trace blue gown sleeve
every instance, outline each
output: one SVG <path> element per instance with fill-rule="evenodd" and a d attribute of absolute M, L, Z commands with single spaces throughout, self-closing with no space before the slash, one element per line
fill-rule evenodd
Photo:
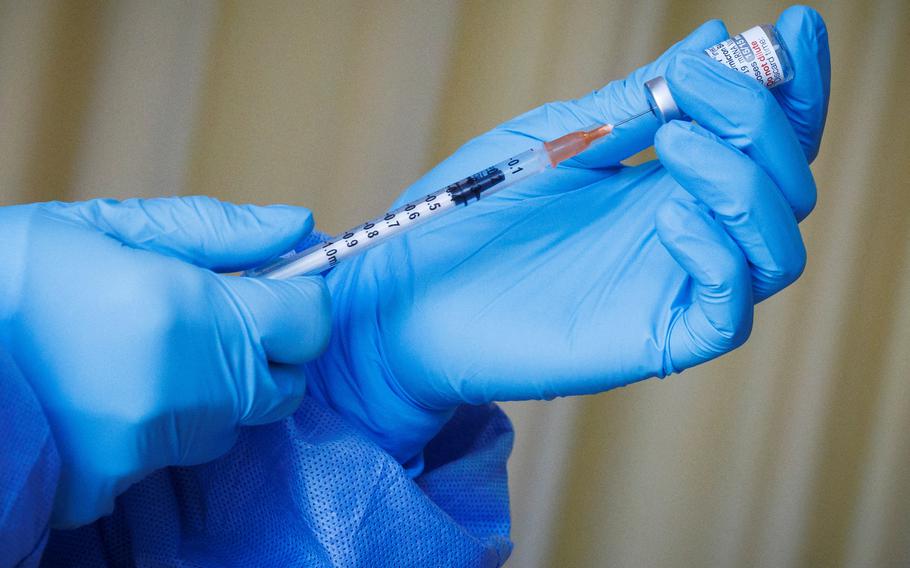
<path fill-rule="evenodd" d="M 244 429 L 235 447 L 224 457 L 201 466 L 163 469 L 134 486 L 118 499 L 114 514 L 77 530 L 52 532 L 44 560 L 44 565 L 88 566 L 119 565 L 158 566 L 502 566 L 511 551 L 506 463 L 513 442 L 509 421 L 496 405 L 463 407 L 426 449 L 424 473 L 412 480 L 400 464 L 348 424 L 308 396 L 295 414 L 280 423 Z"/>
<path fill-rule="evenodd" d="M 10 357 L 0 349 L 0 566 L 37 566 L 48 538 L 48 525 L 59 473 L 59 459 L 51 432 L 42 410 L 30 387 Z"/>

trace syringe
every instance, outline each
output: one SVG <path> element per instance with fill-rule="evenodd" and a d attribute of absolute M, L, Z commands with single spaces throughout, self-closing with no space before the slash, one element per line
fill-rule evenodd
<path fill-rule="evenodd" d="M 615 126 L 604 124 L 573 132 L 537 146 L 391 211 L 382 216 L 352 228 L 326 242 L 320 243 L 300 252 L 280 258 L 269 264 L 246 272 L 244 276 L 284 279 L 296 276 L 318 274 L 389 239 L 454 210 L 460 205 L 468 205 L 514 184 L 552 168 L 584 151 L 595 141 L 609 134 Z"/>
<path fill-rule="evenodd" d="M 647 115 L 653 115 L 661 123 L 686 117 L 677 105 L 664 77 L 656 77 L 643 84 L 648 108 L 615 123 L 596 126 L 573 132 L 528 150 L 372 220 L 349 230 L 327 242 L 316 245 L 301 252 L 283 257 L 270 264 L 248 271 L 244 275 L 278 279 L 320 273 L 345 260 L 428 221 L 456 209 L 458 205 L 467 205 L 553 167 L 585 150 L 595 141 L 611 133 L 614 128 Z M 793 79 L 794 72 L 789 55 L 775 27 L 766 24 L 752 28 L 705 50 L 706 55 L 731 68 L 754 78 L 769 89 Z"/>

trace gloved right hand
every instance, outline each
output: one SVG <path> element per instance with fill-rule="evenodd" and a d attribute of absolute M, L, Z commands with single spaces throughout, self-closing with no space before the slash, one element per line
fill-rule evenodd
<path fill-rule="evenodd" d="M 650 115 L 621 126 L 591 149 L 551 171 L 514 186 L 372 250 L 329 273 L 335 331 L 325 354 L 307 366 L 312 393 L 343 414 L 404 463 L 416 457 L 458 404 L 596 393 L 649 377 L 678 372 L 731 351 L 744 342 L 751 330 L 753 305 L 786 287 L 798 277 L 807 258 L 797 223 L 815 206 L 816 188 L 809 165 L 818 150 L 826 114 L 830 76 L 826 28 L 819 14 L 800 6 L 783 12 L 777 27 L 790 50 L 796 78 L 771 92 L 752 79 L 704 56 L 703 50 L 729 37 L 721 21 L 706 23 L 652 64 L 581 99 L 547 104 L 474 139 L 408 189 L 400 201 L 410 201 L 545 141 L 596 123 L 613 123 L 648 109 L 642 85 L 647 80 L 664 74 L 679 105 L 696 123 L 674 122 L 662 126 Z M 624 166 L 620 161 L 654 143 L 660 159 L 637 167 Z"/>
<path fill-rule="evenodd" d="M 282 206 L 263 207 L 226 205 L 208 197 L 118 201 L 100 200 L 71 204 L 53 203 L 0 208 L 0 267 L 0 348 L 10 352 L 33 389 L 47 416 L 61 459 L 61 474 L 51 522 L 54 527 L 74 527 L 111 512 L 115 496 L 152 471 L 170 465 L 191 465 L 214 459 L 231 448 L 240 426 L 260 424 L 284 418 L 294 410 L 304 394 L 305 380 L 299 365 L 319 354 L 328 339 L 330 303 L 321 277 L 274 281 L 216 274 L 254 267 L 293 247 L 313 226 L 307 209 Z"/>

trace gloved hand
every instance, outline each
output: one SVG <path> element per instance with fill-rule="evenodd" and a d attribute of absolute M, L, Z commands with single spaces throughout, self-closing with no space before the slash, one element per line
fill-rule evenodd
<path fill-rule="evenodd" d="M 267 423 L 291 414 L 303 396 L 306 381 L 299 364 L 317 355 L 325 346 L 330 328 L 329 301 L 322 278 L 300 278 L 278 282 L 215 274 L 259 265 L 290 248 L 312 229 L 309 210 L 284 206 L 263 207 L 227 205 L 206 197 L 124 201 L 99 200 L 73 204 L 54 203 L 0 208 L 0 265 L 5 273 L 0 281 L 0 346 L 13 356 L 38 398 L 48 418 L 61 459 L 61 473 L 52 520 L 54 527 L 73 527 L 112 511 L 114 497 L 151 471 L 169 465 L 190 465 L 214 459 L 232 447 L 239 426 Z"/>
<path fill-rule="evenodd" d="M 748 77 L 708 59 L 702 50 L 729 37 L 721 21 L 706 23 L 650 65 L 579 100 L 546 104 L 471 141 L 407 190 L 399 202 L 410 200 L 544 141 L 595 123 L 616 122 L 647 108 L 642 85 L 648 79 L 664 74 L 680 107 L 697 122 L 660 125 L 652 116 L 633 121 L 568 163 L 428 225 L 333 270 L 326 278 L 334 300 L 333 335 L 326 353 L 307 367 L 311 392 L 348 417 L 403 463 L 416 457 L 458 404 L 596 393 L 653 376 L 662 377 L 714 358 L 740 346 L 751 332 L 753 305 L 781 290 L 799 276 L 807 258 L 797 224 L 813 209 L 817 191 L 808 165 L 818 151 L 827 108 L 830 70 L 826 31 L 819 14 L 801 7 L 784 11 L 777 25 L 793 57 L 795 79 L 772 92 Z M 654 142 L 660 160 L 630 168 L 619 162 Z"/>

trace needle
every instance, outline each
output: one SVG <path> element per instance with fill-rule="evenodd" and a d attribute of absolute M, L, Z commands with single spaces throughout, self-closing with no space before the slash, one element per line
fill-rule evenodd
<path fill-rule="evenodd" d="M 649 108 L 647 110 L 626 118 L 620 121 L 612 124 L 613 128 L 615 128 L 647 114 L 649 114 L 653 111 Z"/>

